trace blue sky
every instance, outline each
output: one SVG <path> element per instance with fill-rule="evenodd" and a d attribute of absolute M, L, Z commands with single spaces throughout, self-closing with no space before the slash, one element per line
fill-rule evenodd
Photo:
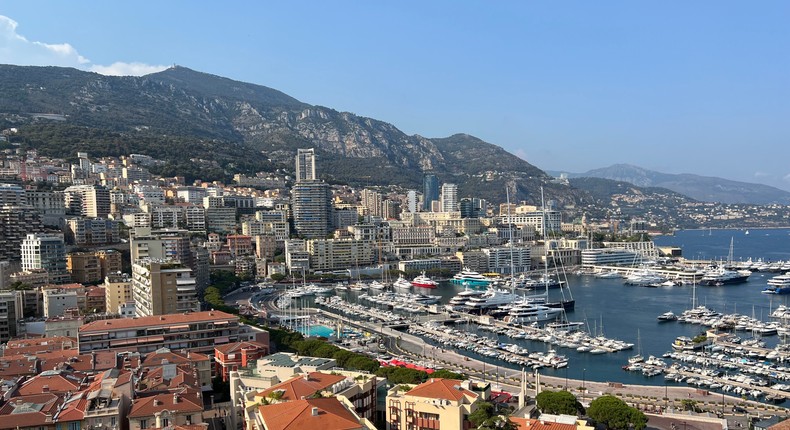
<path fill-rule="evenodd" d="M 109 74 L 142 74 L 173 64 L 275 88 L 301 100 L 390 122 L 408 133 L 438 138 L 463 131 L 501 146 L 543 169 L 578 172 L 625 162 L 666 173 L 693 173 L 770 184 L 790 191 L 790 3 L 783 1 L 737 2 L 721 1 L 671 2 L 595 1 L 494 2 L 420 1 L 378 2 L 367 1 L 307 2 L 79 1 L 0 1 L 0 63 L 74 66 Z"/>

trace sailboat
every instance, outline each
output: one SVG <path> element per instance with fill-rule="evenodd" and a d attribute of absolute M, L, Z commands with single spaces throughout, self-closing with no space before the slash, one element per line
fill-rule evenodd
<path fill-rule="evenodd" d="M 631 364 L 640 363 L 644 361 L 644 357 L 641 353 L 641 341 L 640 332 L 638 328 L 637 343 L 637 354 L 633 356 L 629 357 L 628 361 L 630 365 Z"/>

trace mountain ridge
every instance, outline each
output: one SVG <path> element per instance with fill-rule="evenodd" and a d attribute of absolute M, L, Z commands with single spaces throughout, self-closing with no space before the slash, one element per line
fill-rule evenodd
<path fill-rule="evenodd" d="M 320 159 L 319 171 L 326 180 L 375 186 L 393 184 L 419 188 L 423 173 L 434 173 L 443 181 L 459 184 L 459 197 L 481 192 L 492 201 L 504 201 L 505 184 L 516 183 L 516 199 L 539 204 L 539 187 L 544 185 L 548 197 L 573 205 L 585 199 L 584 193 L 553 182 L 545 172 L 500 147 L 461 132 L 441 139 L 405 134 L 391 123 L 305 103 L 272 88 L 238 81 L 178 66 L 140 77 L 114 77 L 67 68 L 0 65 L 0 111 L 4 126 L 22 125 L 21 130 L 35 136 L 31 141 L 41 144 L 49 133 L 65 138 L 71 134 L 86 135 L 93 132 L 80 129 L 101 130 L 130 150 L 138 149 L 166 156 L 174 171 L 189 167 L 177 157 L 190 154 L 200 158 L 218 157 L 218 167 L 227 173 L 241 165 L 252 171 L 264 160 L 291 171 L 296 148 L 314 147 Z M 64 115 L 67 124 L 45 124 L 30 118 L 30 112 L 54 112 Z M 63 147 L 45 147 L 53 155 L 74 157 L 62 151 L 81 147 L 78 138 Z M 178 150 L 156 147 L 155 136 L 167 136 Z M 247 156 L 223 154 L 223 148 L 233 148 Z M 193 154 L 188 143 L 191 139 L 198 144 L 199 153 Z M 148 139 L 142 148 L 135 140 Z"/>
<path fill-rule="evenodd" d="M 574 173 L 551 171 L 553 175 L 565 174 L 570 178 L 592 177 L 625 182 L 642 187 L 656 187 L 665 188 L 699 201 L 735 204 L 741 203 L 762 205 L 769 204 L 790 204 L 790 192 L 785 191 L 768 185 L 730 180 L 724 178 L 686 173 L 680 174 L 672 174 L 655 171 L 629 164 L 615 164 L 608 167 L 595 169 L 582 173 Z"/>

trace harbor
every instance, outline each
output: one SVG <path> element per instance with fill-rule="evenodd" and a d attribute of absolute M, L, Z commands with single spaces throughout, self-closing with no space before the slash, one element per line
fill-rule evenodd
<path fill-rule="evenodd" d="M 626 285 L 622 278 L 602 278 L 589 274 L 569 275 L 567 281 L 577 305 L 563 313 L 569 322 L 577 322 L 575 333 L 552 329 L 542 324 L 512 325 L 490 315 L 465 312 L 446 313 L 446 305 L 466 288 L 441 280 L 434 289 L 412 288 L 412 293 L 371 290 L 336 289 L 333 296 L 291 298 L 290 313 L 309 311 L 345 319 L 400 339 L 408 337 L 421 341 L 424 354 L 412 350 L 412 358 L 421 360 L 419 366 L 452 368 L 449 361 L 430 358 L 442 351 L 459 355 L 458 363 L 479 362 L 502 373 L 503 382 L 525 368 L 544 377 L 607 384 L 699 390 L 766 404 L 784 405 L 790 394 L 790 370 L 783 364 L 790 359 L 785 343 L 786 309 L 785 296 L 762 294 L 763 287 L 777 273 L 754 271 L 745 282 L 723 286 L 669 285 L 659 288 L 642 288 Z M 672 350 L 678 339 L 690 340 L 708 332 L 711 340 L 700 349 Z M 564 298 L 560 289 L 549 290 L 548 301 L 558 302 Z M 636 354 L 647 358 L 637 364 L 629 362 Z M 415 302 L 416 296 L 425 299 L 423 303 Z M 384 342 L 390 351 L 393 342 Z M 668 313 L 673 318 L 659 319 Z M 439 303 L 429 305 L 438 296 Z"/>

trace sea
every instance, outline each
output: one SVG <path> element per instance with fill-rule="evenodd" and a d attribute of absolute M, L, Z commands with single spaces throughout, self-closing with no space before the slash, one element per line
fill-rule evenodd
<path fill-rule="evenodd" d="M 703 332 L 705 327 L 677 322 L 658 322 L 657 316 L 670 310 L 677 314 L 692 307 L 693 289 L 698 303 L 723 313 L 739 313 L 769 321 L 771 310 L 788 301 L 790 297 L 762 294 L 766 281 L 777 274 L 754 272 L 746 283 L 714 287 L 696 286 L 685 286 L 650 288 L 623 285 L 623 279 L 601 279 L 590 276 L 567 274 L 571 293 L 576 302 L 575 309 L 567 313 L 568 320 L 583 322 L 585 328 L 592 333 L 633 343 L 634 349 L 614 353 L 595 355 L 559 348 L 557 352 L 565 355 L 570 359 L 568 368 L 558 369 L 543 368 L 539 371 L 543 374 L 572 379 L 647 385 L 669 385 L 662 376 L 646 377 L 638 372 L 628 372 L 622 369 L 629 357 L 639 352 L 644 356 L 654 355 L 659 357 L 669 350 L 674 339 L 682 335 L 693 337 Z M 656 246 L 679 246 L 685 258 L 726 261 L 733 243 L 733 261 L 758 260 L 769 261 L 790 260 L 790 229 L 715 229 L 677 231 L 672 235 L 654 237 Z M 442 295 L 443 304 L 464 288 L 442 281 L 437 289 L 422 292 Z M 533 351 L 546 351 L 556 347 L 541 342 L 513 339 L 500 335 L 501 342 L 517 343 Z M 493 338 L 496 334 L 478 330 L 475 324 L 461 324 L 456 329 L 478 332 Z M 488 358 L 484 360 L 493 366 L 513 367 L 507 363 Z M 781 341 L 776 335 L 764 339 L 770 347 Z M 559 298 L 559 290 L 550 290 L 550 297 Z M 346 296 L 353 302 L 356 294 L 349 292 Z M 742 338 L 751 337 L 748 333 L 739 333 Z"/>

